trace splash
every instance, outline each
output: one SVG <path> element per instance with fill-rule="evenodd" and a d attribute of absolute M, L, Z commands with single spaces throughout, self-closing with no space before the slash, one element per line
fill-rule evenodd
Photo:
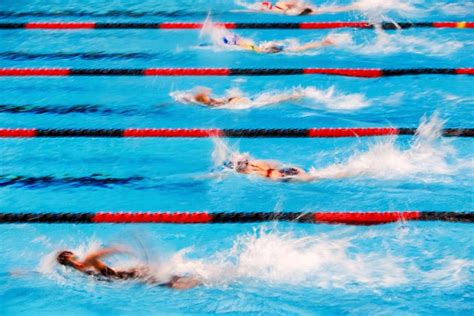
<path fill-rule="evenodd" d="M 448 56 L 458 51 L 463 47 L 463 43 L 456 41 L 449 41 L 431 40 L 421 37 L 405 35 L 401 32 L 391 33 L 384 32 L 383 30 L 377 29 L 375 32 L 376 36 L 373 41 L 362 44 L 357 44 L 349 33 L 335 33 L 330 36 L 333 40 L 338 48 L 357 54 L 370 55 L 387 55 L 397 53 L 409 53 L 434 56 Z"/>
<path fill-rule="evenodd" d="M 388 179 L 411 178 L 415 180 L 430 181 L 439 181 L 439 176 L 451 176 L 463 166 L 463 162 L 456 158 L 456 152 L 446 139 L 440 139 L 443 123 L 435 113 L 430 119 L 423 117 L 417 131 L 416 136 L 408 149 L 402 149 L 398 147 L 395 142 L 396 138 L 394 137 L 388 140 L 372 144 L 367 152 L 360 153 L 356 153 L 345 162 L 340 164 L 333 164 L 321 169 L 311 168 L 310 174 L 321 179 L 332 179 L 350 177 L 362 177 L 378 179 Z"/>
<path fill-rule="evenodd" d="M 207 37 L 209 38 L 214 46 L 215 47 L 223 49 L 228 49 L 241 50 L 241 48 L 235 45 L 227 45 L 222 39 L 232 39 L 238 36 L 227 29 L 223 26 L 221 26 L 214 24 L 209 15 L 203 24 L 200 33 L 200 38 Z"/>
<path fill-rule="evenodd" d="M 438 284 L 441 280 L 444 286 L 464 284 L 472 264 L 469 260 L 454 258 L 446 258 L 438 262 L 437 268 L 424 272 L 412 258 L 393 255 L 389 247 L 378 247 L 371 251 L 359 246 L 359 242 L 388 233 L 372 231 L 355 235 L 350 230 L 336 235 L 326 234 L 299 236 L 291 232 L 281 232 L 276 229 L 263 226 L 253 232 L 236 237 L 232 247 L 218 252 L 204 259 L 190 259 L 186 256 L 194 251 L 190 248 L 176 253 L 165 265 L 168 273 L 187 274 L 199 276 L 209 286 L 224 286 L 234 283 L 242 283 L 246 284 L 254 282 L 270 284 L 281 284 L 302 287 L 316 287 L 324 289 L 340 288 L 349 291 L 367 289 L 392 288 L 415 282 Z M 457 277 L 451 278 L 453 271 Z M 410 235 L 401 238 L 411 239 Z"/>
<path fill-rule="evenodd" d="M 320 108 L 322 107 L 331 110 L 340 110 L 345 111 L 356 110 L 368 107 L 371 105 L 371 101 L 366 99 L 364 95 L 360 93 L 344 94 L 336 91 L 335 86 L 332 86 L 325 90 L 320 90 L 313 87 L 308 87 L 301 90 L 305 98 L 313 102 L 315 102 L 310 105 L 305 105 L 306 107 L 311 108 Z"/>
<path fill-rule="evenodd" d="M 438 3 L 430 4 L 429 8 L 426 8 L 427 11 L 436 12 L 441 12 L 445 15 L 462 16 L 466 16 L 469 12 L 473 12 L 474 8 L 474 3 L 470 2 L 462 3 L 444 3 L 436 2 Z"/>
<path fill-rule="evenodd" d="M 364 15 L 368 17 L 371 21 L 375 22 L 379 22 L 387 19 L 386 15 L 390 13 L 394 13 L 404 17 L 417 17 L 423 15 L 423 10 L 416 7 L 421 1 L 417 0 L 408 0 L 404 1 L 394 0 L 358 0 L 352 4 Z"/>
<path fill-rule="evenodd" d="M 269 91 L 251 96 L 247 96 L 240 90 L 236 88 L 227 90 L 223 97 L 218 97 L 218 99 L 227 100 L 232 99 L 233 101 L 218 107 L 212 107 L 212 109 L 243 110 L 254 108 L 259 108 L 282 103 L 290 101 L 294 104 L 313 109 L 326 109 L 336 111 L 346 111 L 362 109 L 371 105 L 371 103 L 364 95 L 359 93 L 345 94 L 337 91 L 335 86 L 332 86 L 327 89 L 318 89 L 314 87 L 295 87 L 289 90 L 279 91 Z M 170 93 L 170 96 L 176 101 L 183 104 L 194 104 L 203 105 L 195 101 L 194 94 L 204 91 L 211 93 L 210 89 L 198 87 L 188 91 L 175 91 Z"/>

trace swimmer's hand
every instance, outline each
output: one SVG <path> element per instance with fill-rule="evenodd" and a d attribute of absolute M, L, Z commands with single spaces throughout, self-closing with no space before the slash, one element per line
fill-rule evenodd
<path fill-rule="evenodd" d="M 118 253 L 131 253 L 131 251 L 127 248 L 123 246 L 118 245 L 98 250 L 91 253 L 86 256 L 84 262 L 86 265 L 90 264 L 90 263 L 105 257 Z"/>
<path fill-rule="evenodd" d="M 328 37 L 327 37 L 321 41 L 321 46 L 329 46 L 336 45 L 336 44 L 330 37 L 329 35 Z"/>

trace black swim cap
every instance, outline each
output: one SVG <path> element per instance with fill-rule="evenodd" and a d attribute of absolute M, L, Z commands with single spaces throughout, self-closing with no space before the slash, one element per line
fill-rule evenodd
<path fill-rule="evenodd" d="M 69 257 L 73 255 L 75 255 L 70 251 L 63 251 L 59 253 L 56 258 L 57 262 L 62 265 L 68 265 L 69 261 Z"/>

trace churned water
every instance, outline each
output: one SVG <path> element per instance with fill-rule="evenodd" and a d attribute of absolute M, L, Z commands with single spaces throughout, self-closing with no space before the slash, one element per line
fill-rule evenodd
<path fill-rule="evenodd" d="M 254 128 L 361 127 L 373 126 L 420 127 L 418 137 L 395 137 L 336 139 L 238 139 L 215 141 L 208 139 L 2 139 L 0 143 L 0 208 L 2 212 L 77 211 L 171 211 L 377 211 L 398 210 L 471 211 L 473 207 L 473 142 L 467 138 L 439 138 L 442 127 L 472 127 L 474 97 L 471 77 L 431 75 L 370 79 L 318 76 L 226 77 L 74 77 L 0 78 L 0 127 L 75 128 L 179 127 Z M 355 227 L 285 223 L 212 225 L 1 225 L 0 229 L 0 314 L 204 314 L 208 313 L 281 315 L 348 314 L 364 315 L 473 314 L 473 229 L 467 224 L 432 222 L 409 222 L 373 227 Z M 231 30 L 236 34 L 258 42 L 287 40 L 293 46 L 330 36 L 337 45 L 316 51 L 269 55 L 224 48 L 211 31 L 113 30 L 48 31 L 42 30 L 0 30 L 0 67 L 142 68 L 149 67 L 233 67 L 237 68 L 348 67 L 404 68 L 419 67 L 472 67 L 473 41 L 471 29 L 423 29 L 397 31 L 359 30 Z M 31 1 L 3 1 L 0 5 L 0 22 L 51 21 L 144 22 L 204 21 L 210 11 L 212 21 L 259 22 L 336 21 L 340 20 L 473 21 L 473 4 L 467 1 L 360 1 L 365 12 L 299 17 L 244 12 L 249 9 L 231 1 L 107 1 Z M 80 254 L 115 243 L 134 249 L 133 254 L 113 257 L 107 262 L 118 268 L 147 262 L 161 279 L 173 274 L 198 275 L 205 285 L 184 292 L 133 282 L 99 282 L 55 265 L 54 256 L 58 250 L 68 248 Z M 253 157 L 301 166 L 321 179 L 310 183 L 278 183 L 222 171 L 219 165 L 228 152 L 247 153 Z M 240 104 L 212 110 L 189 101 L 191 93 L 209 88 L 217 96 L 239 96 L 248 98 Z"/>

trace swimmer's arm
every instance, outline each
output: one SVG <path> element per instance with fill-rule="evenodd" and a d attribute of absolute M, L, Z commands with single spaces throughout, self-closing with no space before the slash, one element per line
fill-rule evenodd
<path fill-rule="evenodd" d="M 105 248 L 107 249 L 102 249 L 91 253 L 91 254 L 87 255 L 83 262 L 83 268 L 87 268 L 91 266 L 92 266 L 97 269 L 101 269 L 107 266 L 102 262 L 99 260 L 101 259 L 116 253 L 123 252 L 117 248 Z"/>
<path fill-rule="evenodd" d="M 181 290 L 190 289 L 202 284 L 202 282 L 196 278 L 192 277 L 173 277 L 171 281 L 167 284 L 167 286 L 173 289 Z"/>
<path fill-rule="evenodd" d="M 334 42 L 332 41 L 327 37 L 321 41 L 314 41 L 300 46 L 294 47 L 289 47 L 285 50 L 295 52 L 299 52 L 312 49 L 322 48 L 327 46 L 334 45 Z"/>
<path fill-rule="evenodd" d="M 276 169 L 280 168 L 281 164 L 273 161 L 263 160 L 252 160 L 251 162 L 250 160 L 249 166 L 250 166 L 257 169 L 265 170 L 265 171 L 270 168 L 275 169 Z"/>

